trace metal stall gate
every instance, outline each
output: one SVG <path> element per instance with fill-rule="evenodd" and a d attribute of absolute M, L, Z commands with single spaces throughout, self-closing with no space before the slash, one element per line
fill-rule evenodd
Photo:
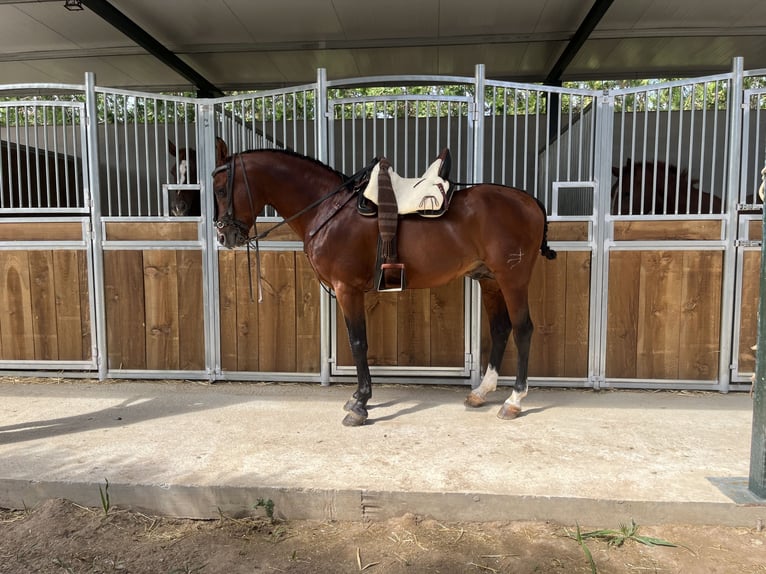
<path fill-rule="evenodd" d="M 86 145 L 85 103 L 81 96 L 82 86 L 56 85 L 4 86 L 0 92 L 0 218 L 0 354 L 1 371 L 45 374 L 50 372 L 91 370 L 96 367 L 97 353 L 93 315 L 94 281 L 90 218 L 90 193 Z"/>
<path fill-rule="evenodd" d="M 421 175 L 445 147 L 449 148 L 452 159 L 451 180 L 460 182 L 475 181 L 475 124 L 476 110 L 474 81 L 470 78 L 411 77 L 406 87 L 381 87 L 359 95 L 359 87 L 389 84 L 386 78 L 364 78 L 352 81 L 328 82 L 328 99 L 327 103 L 329 164 L 344 173 L 353 173 L 365 166 L 375 157 L 386 157 L 399 175 L 411 178 Z M 473 299 L 477 289 L 470 280 L 460 278 L 443 287 L 406 291 L 401 294 L 369 292 L 365 298 L 371 373 L 378 378 L 392 376 L 454 378 L 478 377 L 478 366 L 473 360 L 472 313 L 476 313 Z M 334 303 L 331 310 L 331 375 L 350 375 L 355 372 L 344 321 Z"/>
<path fill-rule="evenodd" d="M 480 179 L 501 183 L 526 190 L 547 205 L 549 222 L 549 241 L 559 255 L 554 261 L 540 260 L 536 266 L 530 287 L 530 310 L 535 325 L 529 367 L 530 377 L 534 383 L 574 386 L 590 386 L 597 373 L 597 334 L 601 324 L 593 316 L 602 292 L 598 287 L 597 238 L 599 211 L 599 177 L 598 168 L 602 151 L 599 147 L 604 127 L 596 121 L 599 99 L 596 91 L 558 88 L 487 80 L 481 95 L 481 119 L 482 145 Z M 500 371 L 501 379 L 515 375 L 516 349 L 509 344 Z M 481 364 L 486 364 L 489 350 L 489 334 L 486 320 L 481 320 Z"/>
<path fill-rule="evenodd" d="M 97 120 L 92 127 L 93 155 L 97 180 L 94 190 L 98 197 L 93 215 L 97 273 L 96 308 L 102 357 L 99 372 L 102 377 L 190 377 L 209 378 L 212 346 L 210 317 L 205 311 L 213 304 L 208 288 L 210 271 L 206 261 L 211 222 L 200 212 L 183 217 L 171 217 L 169 205 L 178 186 L 176 172 L 182 171 L 187 179 L 179 187 L 204 195 L 206 177 L 195 175 L 198 159 L 206 150 L 197 133 L 197 103 L 194 99 L 99 88 L 94 88 L 93 96 Z"/>
<path fill-rule="evenodd" d="M 731 375 L 733 384 L 746 382 L 748 387 L 755 368 L 755 357 L 752 348 L 756 341 L 758 306 L 760 286 L 759 280 L 760 272 L 762 229 L 762 203 L 758 196 L 758 190 L 763 180 L 761 171 L 766 168 L 766 87 L 745 89 L 742 110 L 742 139 L 737 206 L 735 297 L 734 306 L 734 325 L 733 329 Z M 745 82 L 751 79 L 746 75 Z"/>
<path fill-rule="evenodd" d="M 205 190 L 216 163 L 217 137 L 234 153 L 260 147 L 280 147 L 316 158 L 347 174 L 385 154 L 399 173 L 410 178 L 422 173 L 444 146 L 452 149 L 452 180 L 467 182 L 491 181 L 525 189 L 548 206 L 550 240 L 560 257 L 536 266 L 529 302 L 536 326 L 529 366 L 533 384 L 597 387 L 744 389 L 753 368 L 760 209 L 756 195 L 766 144 L 764 71 L 744 72 L 738 59 L 731 74 L 610 90 L 568 89 L 487 80 L 480 65 L 474 77 L 401 77 L 328 81 L 322 69 L 311 85 L 215 99 L 198 99 L 98 88 L 91 74 L 83 86 L 9 86 L 0 107 L 0 214 L 0 278 L 4 287 L 0 299 L 0 367 L 5 372 L 67 372 L 112 377 L 322 381 L 347 380 L 354 375 L 345 330 L 331 295 L 321 289 L 298 241 L 286 227 L 261 243 L 264 302 L 252 302 L 249 283 L 257 275 L 244 250 L 225 250 L 216 244 L 212 227 L 213 199 Z M 458 382 L 477 381 L 489 349 L 477 285 L 462 279 L 440 289 L 368 296 L 370 360 L 377 379 Z M 179 218 L 169 212 L 173 195 L 188 190 L 200 195 L 197 211 Z M 501 382 L 515 375 L 515 349 L 509 345 L 501 372 Z M 282 220 L 269 207 L 258 219 L 259 232 Z"/>
<path fill-rule="evenodd" d="M 327 365 L 327 302 L 311 267 L 303 253 L 301 240 L 285 225 L 260 243 L 260 270 L 245 248 L 229 250 L 219 246 L 212 250 L 213 290 L 215 300 L 213 326 L 216 338 L 215 375 L 216 379 L 318 381 Z M 203 120 L 210 134 L 223 139 L 232 153 L 261 148 L 279 148 L 322 159 L 326 145 L 318 131 L 321 127 L 317 86 L 313 84 L 283 90 L 267 91 L 256 94 L 223 98 L 203 109 Z M 277 224 L 283 219 L 268 206 L 255 223 L 260 232 Z M 263 301 L 257 302 L 257 273 L 262 273 Z M 213 196 L 208 193 L 206 209 L 208 214 L 213 214 Z M 209 163 L 205 172 L 210 173 L 216 164 Z"/>
<path fill-rule="evenodd" d="M 728 353 L 726 347 L 731 289 L 727 289 L 727 277 L 732 274 L 730 155 L 724 142 L 736 139 L 732 79 L 730 74 L 689 81 L 673 82 L 615 91 L 605 104 L 614 122 L 611 157 L 615 182 L 610 194 L 602 198 L 605 213 L 604 272 L 602 317 L 605 324 L 599 345 L 604 350 L 601 363 L 604 384 L 615 386 L 719 388 L 719 380 L 728 380 Z"/>

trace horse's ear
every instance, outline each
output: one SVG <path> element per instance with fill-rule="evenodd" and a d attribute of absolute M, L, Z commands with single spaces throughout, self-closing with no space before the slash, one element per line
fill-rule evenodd
<path fill-rule="evenodd" d="M 175 157 L 176 155 L 176 148 L 174 144 L 171 140 L 168 140 L 168 150 L 171 155 Z"/>
<path fill-rule="evenodd" d="M 215 152 L 216 166 L 222 165 L 225 161 L 226 157 L 228 157 L 228 149 L 227 145 L 223 139 L 219 137 L 216 137 L 215 144 Z"/>

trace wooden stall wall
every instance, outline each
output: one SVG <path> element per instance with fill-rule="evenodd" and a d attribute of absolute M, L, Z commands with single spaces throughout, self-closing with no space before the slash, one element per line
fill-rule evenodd
<path fill-rule="evenodd" d="M 720 340 L 723 252 L 714 250 L 652 250 L 612 251 L 609 256 L 609 292 L 607 314 L 606 378 L 702 380 L 716 381 L 718 377 Z M 720 237 L 720 222 L 653 221 L 649 222 L 629 222 L 615 226 L 615 238 L 623 240 L 702 240 Z"/>
<path fill-rule="evenodd" d="M 104 292 L 106 320 L 108 365 L 110 369 L 143 370 L 205 370 L 204 330 L 203 313 L 202 251 L 169 248 L 165 249 L 111 249 L 104 251 Z M 106 239 L 116 243 L 121 240 L 196 239 L 196 224 L 170 223 L 115 223 L 106 225 Z"/>
<path fill-rule="evenodd" d="M 252 255 L 249 264 L 247 251 L 220 251 L 218 255 L 219 271 L 221 363 L 223 371 L 244 371 L 314 373 L 320 370 L 320 286 L 304 252 L 288 251 L 267 251 L 261 245 L 261 262 L 263 301 L 258 303 L 258 292 L 256 258 Z M 252 276 L 252 285 L 248 278 Z"/>
<path fill-rule="evenodd" d="M 741 316 L 739 328 L 739 346 L 737 360 L 737 365 L 739 373 L 755 372 L 755 352 L 750 348 L 756 344 L 758 310 L 760 295 L 760 279 L 761 249 L 745 250 L 742 254 L 743 260 L 741 293 L 742 297 L 740 310 Z M 749 232 L 747 237 L 751 240 L 761 240 L 762 234 L 762 220 L 755 220 L 748 222 Z"/>
<path fill-rule="evenodd" d="M 535 267 L 529 289 L 530 314 L 535 327 L 530 352 L 529 375 L 533 377 L 549 377 L 588 378 L 588 348 L 589 328 L 591 257 L 590 251 L 559 251 L 556 260 L 540 259 Z M 517 353 L 513 341 L 509 340 L 500 370 L 500 376 L 512 376 L 516 374 Z M 482 316 L 482 371 L 486 367 L 489 355 L 490 343 L 488 321 Z"/>
<path fill-rule="evenodd" d="M 369 292 L 365 297 L 370 366 L 385 366 L 422 368 L 433 367 L 463 367 L 465 363 L 465 294 L 464 281 L 461 277 L 439 288 L 409 290 L 399 293 L 385 293 Z M 337 312 L 337 361 L 339 366 L 354 366 L 348 336 L 342 313 Z"/>
<path fill-rule="evenodd" d="M 555 221 L 549 223 L 548 238 L 550 242 L 563 241 L 582 244 L 584 251 L 557 250 L 557 259 L 547 260 L 541 257 L 537 261 L 529 287 L 530 314 L 535 328 L 530 351 L 529 375 L 535 377 L 549 377 L 588 378 L 591 263 L 591 251 L 587 248 L 589 236 L 589 223 L 584 221 Z M 500 370 L 500 376 L 515 376 L 518 356 L 513 341 L 509 340 Z M 490 349 L 490 338 L 488 322 L 483 313 L 482 319 L 481 358 L 482 371 L 486 368 Z"/>
<path fill-rule="evenodd" d="M 90 316 L 87 256 L 85 249 L 31 249 L 0 250 L 0 360 L 23 361 L 31 360 L 62 361 L 92 360 L 91 320 Z M 82 224 L 78 221 L 60 223 L 31 224 L 25 223 L 0 223 L 0 241 L 56 241 L 82 241 Z"/>

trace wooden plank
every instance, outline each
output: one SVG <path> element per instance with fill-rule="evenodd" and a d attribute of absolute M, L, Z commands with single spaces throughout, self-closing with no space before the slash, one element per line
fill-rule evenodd
<path fill-rule="evenodd" d="M 397 312 L 397 366 L 405 366 L 422 367 L 431 365 L 430 348 L 431 321 L 430 304 L 430 289 L 411 289 L 400 293 L 398 297 Z"/>
<path fill-rule="evenodd" d="M 589 241 L 589 224 L 587 221 L 583 222 L 579 221 L 553 221 L 548 223 L 548 241 Z"/>
<path fill-rule="evenodd" d="M 83 355 L 82 318 L 78 257 L 76 251 L 60 251 L 53 251 L 54 282 L 58 352 L 59 359 L 66 360 L 81 360 Z"/>
<path fill-rule="evenodd" d="M 567 252 L 566 278 L 564 354 L 565 358 L 564 369 L 561 373 L 556 373 L 550 376 L 560 376 L 584 378 L 588 376 L 590 292 L 591 252 Z"/>
<path fill-rule="evenodd" d="M 686 379 L 715 381 L 718 377 L 720 338 L 721 310 L 722 266 L 723 253 L 711 251 L 683 252 L 683 264 L 679 356 L 679 378 Z"/>
<path fill-rule="evenodd" d="M 752 220 L 748 221 L 748 231 L 747 240 L 760 241 L 762 237 L 763 227 L 763 223 L 761 219 L 757 220 Z"/>
<path fill-rule="evenodd" d="M 398 297 L 396 293 L 386 293 L 370 292 L 365 295 L 365 300 L 367 319 L 367 333 L 369 349 L 368 357 L 370 366 L 397 366 L 397 315 Z"/>
<path fill-rule="evenodd" d="M 255 276 L 257 272 L 254 268 L 255 261 L 252 262 L 252 266 L 248 265 L 247 252 L 237 251 L 235 261 L 236 277 L 235 281 L 237 286 L 236 293 L 237 311 L 236 316 L 237 370 L 244 371 L 258 371 L 262 370 L 259 365 L 259 313 L 261 306 L 257 301 L 257 288 Z M 251 301 L 248 278 L 251 267 L 253 272 L 253 298 Z"/>
<path fill-rule="evenodd" d="M 88 261 L 87 253 L 83 251 L 76 252 L 77 258 L 79 290 L 80 298 L 82 354 L 81 357 L 84 360 L 94 360 L 93 344 L 91 330 L 91 313 Z"/>
<path fill-rule="evenodd" d="M 56 308 L 53 261 L 52 251 L 46 250 L 34 250 L 29 252 L 29 270 L 31 281 L 31 294 L 33 335 L 35 351 L 35 359 L 42 360 L 55 360 L 59 359 L 58 350 L 58 341 L 56 321 Z"/>
<path fill-rule="evenodd" d="M 641 259 L 640 295 L 639 302 L 638 356 L 637 373 L 639 378 L 648 379 L 677 379 L 679 371 L 680 311 L 681 273 L 683 257 L 682 252 L 664 251 L 643 251 Z"/>
<path fill-rule="evenodd" d="M 0 283 L 3 287 L 0 291 L 0 334 L 1 352 L 0 357 L 7 360 L 31 360 L 35 358 L 28 252 L 22 251 L 0 251 Z"/>
<path fill-rule="evenodd" d="M 260 370 L 265 371 L 294 372 L 296 367 L 296 320 L 295 297 L 295 252 L 273 251 L 261 253 L 263 276 L 263 301 L 260 305 L 259 314 L 259 356 Z"/>
<path fill-rule="evenodd" d="M 111 241 L 160 241 L 183 240 L 196 241 L 198 237 L 198 223 L 193 221 L 171 222 L 155 221 L 151 222 L 105 222 L 105 239 Z"/>
<path fill-rule="evenodd" d="M 143 254 L 143 262 L 146 326 L 146 368 L 152 370 L 179 369 L 178 291 L 178 277 L 176 255 L 175 251 L 146 250 Z"/>
<path fill-rule="evenodd" d="M 744 251 L 743 256 L 743 269 L 741 315 L 739 335 L 738 372 L 755 372 L 755 355 L 751 348 L 757 341 L 757 321 L 760 286 L 760 269 L 761 255 L 760 251 Z"/>
<path fill-rule="evenodd" d="M 682 220 L 675 219 L 664 221 L 614 221 L 614 239 L 618 241 L 661 240 L 720 240 L 722 223 L 718 220 Z"/>
<path fill-rule="evenodd" d="M 83 226 L 80 221 L 62 222 L 47 222 L 43 224 L 32 223 L 30 219 L 30 223 L 12 223 L 0 222 L 0 241 L 78 241 L 82 239 L 83 233 Z"/>
<path fill-rule="evenodd" d="M 141 251 L 130 251 L 110 250 L 104 252 L 104 281 L 107 333 L 107 350 L 109 369 L 146 369 L 146 342 L 143 267 L 143 255 Z"/>
<path fill-rule="evenodd" d="M 203 370 L 205 366 L 204 312 L 202 262 L 202 253 L 197 251 L 180 250 L 176 251 L 178 294 L 178 325 L 179 347 L 179 369 L 184 370 Z"/>
<path fill-rule="evenodd" d="M 534 329 L 530 354 L 529 376 L 555 376 L 564 371 L 565 361 L 565 348 L 567 292 L 566 285 L 568 253 L 562 252 L 556 260 L 550 261 L 540 260 L 535 267 L 529 289 L 530 297 L 530 311 Z"/>
<path fill-rule="evenodd" d="M 219 282 L 220 340 L 220 352 L 221 366 L 223 370 L 234 371 L 238 369 L 238 351 L 237 294 L 236 259 L 236 251 L 218 251 Z"/>
<path fill-rule="evenodd" d="M 609 266 L 609 283 L 607 309 L 606 376 L 610 378 L 635 378 L 637 374 L 638 321 L 640 289 L 641 253 L 636 251 L 614 252 L 610 253 Z"/>
<path fill-rule="evenodd" d="M 446 285 L 430 289 L 430 316 L 431 334 L 430 365 L 438 367 L 463 367 L 465 363 L 465 305 L 464 301 L 465 293 L 464 280 L 461 276 Z"/>
<path fill-rule="evenodd" d="M 321 340 L 320 308 L 321 288 L 314 272 L 306 256 L 301 253 L 296 253 L 296 345 L 296 371 L 301 372 L 320 372 L 320 346 Z"/>

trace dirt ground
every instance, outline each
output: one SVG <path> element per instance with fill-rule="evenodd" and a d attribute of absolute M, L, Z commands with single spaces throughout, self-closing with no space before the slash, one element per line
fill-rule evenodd
<path fill-rule="evenodd" d="M 610 545 L 603 536 L 576 540 L 578 526 L 539 522 L 445 523 L 410 515 L 382 522 L 360 523 L 301 521 L 271 521 L 262 507 L 254 508 L 251 516 L 244 518 L 221 516 L 219 520 L 203 521 L 151 516 L 118 508 L 84 508 L 65 500 L 50 500 L 35 508 L 22 511 L 0 510 L 0 573 L 56 573 L 209 574 L 266 573 L 454 573 L 664 573 L 766 573 L 766 532 L 755 525 L 751 528 L 734 528 L 670 525 L 659 527 L 638 527 L 636 537 L 650 537 L 678 545 L 674 547 L 645 545 L 630 537 L 620 545 Z M 620 525 L 578 525 L 581 536 L 600 528 L 617 531 Z"/>

